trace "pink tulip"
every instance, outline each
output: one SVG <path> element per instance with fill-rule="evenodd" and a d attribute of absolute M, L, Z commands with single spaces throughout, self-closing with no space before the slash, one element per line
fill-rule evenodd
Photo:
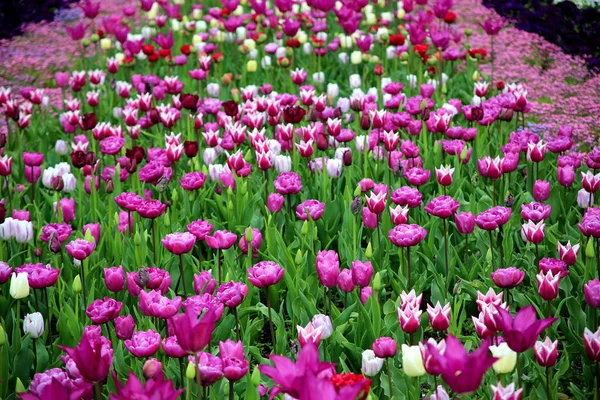
<path fill-rule="evenodd" d="M 234 234 L 225 230 L 218 230 L 220 231 L 215 231 L 213 235 L 204 237 L 208 246 L 214 249 L 228 249 L 234 245 L 237 239 L 237 235 Z"/>
<path fill-rule="evenodd" d="M 547 301 L 552 301 L 558 296 L 558 292 L 560 280 L 560 274 L 554 275 L 552 271 L 550 270 L 545 273 L 541 270 L 536 277 L 538 284 L 538 292 L 543 299 Z"/>
<path fill-rule="evenodd" d="M 298 339 L 301 346 L 304 347 L 307 343 L 311 343 L 318 344 L 321 338 L 322 332 L 322 328 L 314 328 L 310 321 L 306 327 L 297 326 L 298 334 Z"/>
<path fill-rule="evenodd" d="M 159 349 L 161 342 L 161 338 L 160 334 L 150 329 L 151 330 L 134 332 L 131 338 L 124 341 L 125 346 L 133 356 L 140 358 L 145 357 L 149 357 L 155 354 Z"/>
<path fill-rule="evenodd" d="M 255 287 L 262 288 L 277 284 L 282 278 L 284 274 L 284 269 L 278 264 L 272 261 L 262 261 L 248 269 L 248 279 Z"/>
<path fill-rule="evenodd" d="M 600 328 L 595 332 L 590 331 L 587 327 L 584 330 L 583 338 L 585 350 L 587 355 L 589 359 L 596 363 L 600 362 Z"/>
<path fill-rule="evenodd" d="M 446 304 L 442 307 L 438 301 L 434 307 L 428 304 L 427 307 L 427 311 L 430 321 L 431 325 L 433 329 L 439 331 L 443 331 L 447 330 L 450 324 L 450 314 L 451 310 L 450 307 L 450 303 Z"/>
<path fill-rule="evenodd" d="M 576 265 L 577 260 L 577 256 L 580 246 L 578 243 L 573 246 L 572 247 L 569 240 L 566 245 L 562 245 L 559 241 L 558 246 L 559 258 L 568 266 Z"/>
<path fill-rule="evenodd" d="M 535 354 L 536 359 L 539 365 L 543 367 L 553 367 L 556 362 L 558 354 L 557 349 L 558 345 L 558 341 L 552 342 L 550 338 L 546 337 L 544 341 L 537 341 L 534 346 Z"/>
<path fill-rule="evenodd" d="M 117 293 L 124 289 L 125 280 L 123 266 L 114 266 L 116 267 L 104 268 L 104 278 L 105 284 L 108 290 L 112 292 Z"/>
<path fill-rule="evenodd" d="M 317 256 L 316 261 L 316 267 L 319 279 L 324 286 L 330 288 L 336 286 L 338 276 L 340 272 L 340 266 L 338 254 L 332 250 L 327 251 L 320 251 Z"/>

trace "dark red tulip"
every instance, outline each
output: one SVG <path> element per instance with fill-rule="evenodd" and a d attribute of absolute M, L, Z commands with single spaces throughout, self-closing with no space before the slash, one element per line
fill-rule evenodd
<path fill-rule="evenodd" d="M 283 116 L 284 122 L 294 124 L 299 123 L 303 119 L 306 114 L 306 110 L 299 106 L 287 106 L 283 111 Z"/>
<path fill-rule="evenodd" d="M 86 154 L 82 151 L 76 151 L 71 154 L 71 159 L 73 166 L 77 168 L 81 168 L 85 166 L 86 164 Z"/>
<path fill-rule="evenodd" d="M 199 146 L 197 141 L 185 141 L 184 144 L 184 150 L 187 157 L 191 158 L 195 157 L 198 153 L 198 146 Z"/>
<path fill-rule="evenodd" d="M 87 131 L 92 130 L 97 124 L 97 118 L 95 113 L 87 113 L 82 116 L 80 120 L 80 125 L 82 129 L 82 130 Z"/>

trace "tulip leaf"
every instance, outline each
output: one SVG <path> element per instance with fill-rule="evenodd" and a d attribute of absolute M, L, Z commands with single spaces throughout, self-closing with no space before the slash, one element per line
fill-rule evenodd
<path fill-rule="evenodd" d="M 39 339 L 34 340 L 35 344 L 35 348 L 37 363 L 35 370 L 39 372 L 45 371 L 47 367 L 49 359 L 49 355 L 45 345 L 44 344 L 40 337 Z"/>
<path fill-rule="evenodd" d="M 14 359 L 14 376 L 18 378 L 23 382 L 29 382 L 30 378 L 30 370 L 33 363 L 32 360 L 32 354 L 30 348 L 31 337 L 26 334 L 21 343 L 21 346 Z"/>

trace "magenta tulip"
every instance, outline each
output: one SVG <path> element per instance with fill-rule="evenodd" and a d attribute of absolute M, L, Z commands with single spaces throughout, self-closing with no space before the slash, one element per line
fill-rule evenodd
<path fill-rule="evenodd" d="M 532 305 L 528 305 L 517 312 L 514 319 L 508 311 L 498 306 L 497 309 L 501 315 L 501 329 L 503 332 L 504 339 L 510 348 L 514 351 L 520 353 L 524 352 L 534 346 L 539 334 L 557 320 L 557 318 L 548 318 L 537 321 L 536 312 Z"/>
<path fill-rule="evenodd" d="M 115 293 L 119 292 L 124 289 L 125 281 L 124 271 L 122 266 L 114 266 L 116 267 L 104 268 L 104 278 L 105 284 L 108 290 Z"/>
<path fill-rule="evenodd" d="M 124 340 L 130 339 L 135 329 L 135 323 L 131 315 L 116 317 L 113 321 L 117 338 Z"/>
<path fill-rule="evenodd" d="M 222 340 L 219 344 L 219 351 L 220 357 L 223 363 L 223 375 L 230 381 L 236 381 L 245 376 L 248 371 L 248 362 L 245 358 L 243 345 L 241 341 L 235 342 L 229 339 L 224 342 Z"/>
<path fill-rule="evenodd" d="M 248 287 L 244 283 L 231 281 L 230 282 L 220 285 L 217 290 L 217 294 L 216 296 L 219 301 L 226 306 L 231 309 L 235 308 L 241 304 L 247 296 L 248 292 Z"/>
<path fill-rule="evenodd" d="M 262 261 L 248 269 L 248 279 L 255 287 L 262 288 L 277 284 L 280 281 L 284 274 L 284 269 L 278 264 L 272 261 Z"/>
<path fill-rule="evenodd" d="M 180 255 L 188 253 L 193 249 L 196 239 L 194 235 L 188 232 L 177 232 L 166 235 L 162 240 L 162 245 L 171 253 L 176 255 Z"/>
<path fill-rule="evenodd" d="M 102 299 L 98 299 L 94 301 L 87 307 L 86 311 L 86 315 L 91 319 L 93 323 L 98 324 L 103 324 L 116 318 L 120 312 L 122 308 L 123 304 L 111 298 L 105 297 Z"/>
<path fill-rule="evenodd" d="M 338 276 L 340 272 L 340 268 L 339 257 L 337 253 L 331 249 L 327 251 L 319 251 L 316 260 L 316 268 L 319 279 L 322 284 L 326 287 L 330 288 L 336 286 Z"/>
<path fill-rule="evenodd" d="M 175 315 L 180 309 L 182 301 L 181 297 L 178 296 L 172 299 L 162 296 L 158 290 L 153 290 L 149 292 L 142 290 L 140 293 L 138 305 L 143 315 L 163 319 L 168 319 Z"/>
<path fill-rule="evenodd" d="M 151 329 L 146 331 L 140 331 L 134 332 L 131 338 L 124 341 L 124 345 L 131 354 L 139 358 L 153 356 L 158 350 L 161 343 L 161 338 L 160 334 Z"/>

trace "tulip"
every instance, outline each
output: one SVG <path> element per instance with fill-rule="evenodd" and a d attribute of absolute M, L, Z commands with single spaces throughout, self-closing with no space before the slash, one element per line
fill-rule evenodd
<path fill-rule="evenodd" d="M 558 345 L 558 341 L 552 342 L 550 338 L 546 337 L 544 341 L 537 341 L 534 346 L 535 356 L 537 361 L 540 366 L 545 367 L 553 367 L 556 362 L 558 354 L 557 349 Z"/>
<path fill-rule="evenodd" d="M 559 258 L 568 266 L 576 265 L 575 264 L 577 260 L 577 255 L 581 244 L 577 244 L 573 246 L 571 246 L 570 240 L 566 245 L 562 245 L 559 241 L 558 246 Z"/>
<path fill-rule="evenodd" d="M 577 201 L 578 206 L 585 209 L 589 206 L 594 203 L 594 195 L 588 192 L 584 189 L 580 189 L 578 192 Z"/>
<path fill-rule="evenodd" d="M 18 273 L 14 272 L 13 271 L 9 290 L 11 297 L 18 300 L 29 296 L 29 289 L 30 287 L 28 283 L 28 273 L 24 272 Z"/>
<path fill-rule="evenodd" d="M 560 185 L 567 187 L 571 187 L 575 179 L 575 174 L 574 167 L 570 165 L 560 166 L 557 169 L 557 179 Z"/>
<path fill-rule="evenodd" d="M 357 260 L 352 262 L 352 280 L 354 284 L 360 287 L 365 287 L 369 285 L 373 274 L 373 269 L 372 265 L 370 261 L 364 262 Z"/>
<path fill-rule="evenodd" d="M 116 267 L 104 268 L 104 278 L 105 284 L 108 290 L 112 292 L 117 293 L 124 289 L 125 280 L 123 266 L 114 266 Z"/>
<path fill-rule="evenodd" d="M 398 317 L 401 329 L 405 332 L 409 334 L 415 333 L 419 329 L 420 323 L 420 319 L 422 312 L 417 308 L 412 308 L 409 306 L 404 308 L 398 308 Z"/>
<path fill-rule="evenodd" d="M 87 307 L 86 311 L 86 315 L 91 319 L 93 323 L 100 325 L 112 320 L 117 317 L 121 310 L 123 305 L 122 303 L 108 297 L 104 297 L 104 299 L 98 299 L 93 302 Z"/>
<path fill-rule="evenodd" d="M 210 271 L 203 271 L 198 274 L 194 274 L 194 290 L 197 296 L 206 293 L 213 295 L 216 285 L 216 281 L 211 275 Z"/>
<path fill-rule="evenodd" d="M 539 261 L 538 265 L 541 273 L 545 274 L 549 271 L 552 271 L 553 275 L 563 278 L 569 274 L 567 266 L 563 261 L 552 258 L 544 258 Z"/>
<path fill-rule="evenodd" d="M 279 264 L 272 261 L 261 261 L 254 266 L 248 269 L 248 280 L 255 286 L 259 288 L 264 288 L 278 283 L 284 275 L 284 271 Z"/>
<path fill-rule="evenodd" d="M 267 207 L 270 212 L 273 213 L 279 212 L 281 209 L 285 200 L 283 196 L 278 193 L 270 193 L 267 199 Z"/>
<path fill-rule="evenodd" d="M 379 220 L 378 219 L 378 215 L 370 211 L 368 207 L 363 207 L 362 212 L 362 221 L 365 228 L 374 229 L 378 227 Z"/>
<path fill-rule="evenodd" d="M 481 383 L 483 376 L 486 372 L 497 360 L 496 358 L 488 355 L 488 351 L 490 343 L 489 339 L 484 340 L 480 347 L 472 353 L 467 354 L 466 350 L 457 338 L 450 334 L 446 341 L 446 349 L 443 354 L 433 345 L 429 343 L 427 344 L 428 348 L 431 353 L 434 360 L 440 363 L 441 374 L 443 379 L 453 391 L 459 394 L 469 393 L 477 390 Z"/>
<path fill-rule="evenodd" d="M 542 221 L 535 223 L 531 220 L 528 220 L 527 223 L 522 225 L 522 231 L 521 229 L 522 236 L 526 237 L 526 240 L 537 245 L 539 243 L 544 240 L 544 235 L 545 223 Z"/>
<path fill-rule="evenodd" d="M 117 338 L 122 340 L 126 340 L 131 338 L 135 328 L 135 324 L 132 315 L 128 315 L 126 316 L 122 316 L 116 317 L 113 321 Z"/>
<path fill-rule="evenodd" d="M 181 358 L 187 355 L 187 352 L 180 347 L 177 341 L 177 336 L 169 336 L 162 341 L 161 346 L 168 357 L 175 358 Z"/>
<path fill-rule="evenodd" d="M 302 188 L 302 183 L 299 175 L 294 172 L 286 172 L 281 174 L 275 179 L 274 184 L 276 190 L 279 194 L 284 195 L 295 194 L 299 192 Z"/>
<path fill-rule="evenodd" d="M 551 206 L 535 202 L 530 203 L 522 205 L 521 215 L 526 221 L 530 220 L 535 223 L 537 223 L 548 218 L 551 212 Z"/>
<path fill-rule="evenodd" d="M 330 288 L 336 285 L 338 276 L 340 272 L 340 267 L 338 254 L 332 250 L 327 251 L 320 251 L 317 256 L 316 261 L 316 267 L 319 279 L 324 286 Z"/>
<path fill-rule="evenodd" d="M 42 314 L 39 312 L 34 312 L 36 313 L 27 314 L 23 321 L 23 329 L 25 334 L 30 334 L 31 337 L 35 339 L 40 337 L 44 332 L 44 322 Z"/>
<path fill-rule="evenodd" d="M 200 241 L 205 240 L 206 236 L 208 236 L 214 228 L 213 225 L 206 221 L 201 220 L 197 220 L 187 225 L 187 230 L 195 236 L 196 236 L 196 239 Z"/>
<path fill-rule="evenodd" d="M 526 351 L 535 345 L 535 342 L 540 333 L 557 320 L 557 318 L 548 318 L 540 320 L 536 320 L 536 312 L 533 306 L 530 305 L 523 308 L 515 315 L 514 319 L 508 311 L 501 307 L 496 307 L 501 316 L 501 329 L 503 332 L 505 341 L 512 350 L 521 353 Z"/>
<path fill-rule="evenodd" d="M 354 291 L 355 285 L 352 279 L 352 274 L 351 270 L 347 269 L 343 269 L 339 274 L 337 278 L 337 285 L 339 289 L 346 293 L 350 293 Z"/>
<path fill-rule="evenodd" d="M 497 386 L 491 385 L 490 386 L 492 390 L 494 400 L 520 400 L 523 394 L 523 387 L 515 391 L 515 384 L 514 382 L 505 387 L 501 386 L 503 385 L 499 381 Z"/>
<path fill-rule="evenodd" d="M 144 364 L 143 369 L 143 375 L 146 380 L 154 379 L 162 375 L 162 363 L 155 358 L 152 358 L 147 360 Z"/>
<path fill-rule="evenodd" d="M 96 383 L 104 381 L 107 377 L 113 362 L 113 352 L 110 341 L 101 335 L 101 331 L 92 330 L 87 327 L 84 331 L 80 343 L 74 348 L 63 346 L 59 346 L 73 361 L 81 377 L 87 382 L 92 383 Z"/>
<path fill-rule="evenodd" d="M 453 174 L 455 170 L 456 169 L 449 167 L 451 166 L 441 166 L 439 169 L 435 167 L 436 176 L 438 183 L 444 187 L 449 186 L 452 184 Z"/>
<path fill-rule="evenodd" d="M 171 253 L 176 255 L 180 255 L 188 253 L 192 250 L 196 240 L 196 237 L 192 234 L 188 232 L 176 232 L 167 235 L 162 239 L 162 243 L 165 248 Z"/>
<path fill-rule="evenodd" d="M 588 281 L 588 283 L 584 284 L 584 295 L 586 303 L 591 307 L 596 308 L 600 308 L 600 282 L 597 278 L 592 280 Z"/>
<path fill-rule="evenodd" d="M 365 200 L 369 211 L 373 213 L 378 215 L 382 213 L 385 209 L 387 193 L 383 192 L 375 193 L 376 192 L 371 192 L 370 196 L 365 196 Z"/>
<path fill-rule="evenodd" d="M 409 210 L 408 206 L 403 207 L 399 205 L 395 206 L 397 207 L 389 207 L 390 215 L 393 224 L 396 225 L 406 224 L 408 221 L 408 216 Z"/>
<path fill-rule="evenodd" d="M 411 247 L 416 245 L 422 241 L 427 234 L 426 230 L 420 226 L 415 224 L 406 224 L 402 225 L 399 225 L 389 231 L 389 238 L 391 242 L 395 245 L 399 247 Z"/>
<path fill-rule="evenodd" d="M 163 319 L 168 319 L 174 316 L 179 311 L 182 301 L 181 297 L 178 296 L 172 299 L 162 296 L 159 290 L 153 290 L 149 292 L 142 290 L 140 293 L 138 305 L 143 315 Z"/>
<path fill-rule="evenodd" d="M 74 258 L 78 260 L 82 261 L 89 257 L 95 248 L 96 244 L 87 241 L 83 239 L 75 239 L 65 246 L 68 253 Z"/>
<path fill-rule="evenodd" d="M 422 202 L 422 196 L 418 189 L 407 187 L 409 186 L 404 186 L 392 192 L 391 197 L 391 201 L 398 205 L 403 206 L 407 206 L 410 208 L 415 208 L 420 206 Z"/>
<path fill-rule="evenodd" d="M 438 361 L 434 359 L 432 354 L 428 346 L 430 344 L 438 350 L 441 355 L 443 355 L 446 349 L 446 343 L 445 339 L 441 339 L 438 343 L 433 338 L 429 338 L 425 343 L 420 342 L 418 344 L 423 360 L 424 368 L 428 374 L 436 376 L 441 374 L 441 366 Z"/>
<path fill-rule="evenodd" d="M 309 218 L 314 221 L 320 219 L 325 209 L 325 204 L 317 200 L 306 200 L 297 206 L 296 211 L 296 215 L 300 220 L 307 221 Z"/>
<path fill-rule="evenodd" d="M 600 173 L 594 175 L 589 169 L 586 173 L 581 172 L 582 176 L 582 185 L 585 190 L 589 193 L 595 194 L 600 188 Z"/>
<path fill-rule="evenodd" d="M 383 358 L 387 358 L 394 357 L 397 351 L 397 346 L 395 340 L 389 337 L 380 337 L 374 341 L 372 349 L 377 357 Z"/>
<path fill-rule="evenodd" d="M 301 346 L 304 347 L 308 343 L 315 343 L 317 346 L 321 338 L 322 332 L 322 327 L 317 328 L 312 325 L 310 321 L 306 327 L 297 326 L 298 334 L 298 339 Z"/>
<path fill-rule="evenodd" d="M 424 375 L 426 372 L 424 367 L 422 355 L 419 346 L 408 346 L 404 343 L 402 346 L 402 366 L 404 371 L 407 376 L 412 377 L 418 377 Z"/>
<path fill-rule="evenodd" d="M 151 329 L 146 331 L 140 331 L 134 332 L 131 338 L 124 341 L 125 346 L 133 356 L 140 358 L 145 357 L 149 357 L 155 354 L 159 349 L 161 342 L 161 338 L 160 334 Z"/>
<path fill-rule="evenodd" d="M 454 213 L 454 220 L 458 231 L 462 234 L 468 234 L 472 233 L 474 229 L 475 221 L 473 214 L 469 212 L 464 212 L 460 213 Z"/>
<path fill-rule="evenodd" d="M 2 284 L 6 282 L 10 279 L 12 273 L 12 269 L 6 262 L 0 261 L 0 284 Z"/>
<path fill-rule="evenodd" d="M 547 181 L 540 180 L 536 180 L 533 186 L 533 196 L 536 201 L 542 202 L 548 200 L 548 199 L 550 195 L 550 183 Z"/>
<path fill-rule="evenodd" d="M 543 299 L 547 301 L 551 301 L 555 299 L 558 295 L 558 288 L 560 281 L 560 275 L 553 275 L 553 273 L 550 269 L 547 273 L 541 272 L 536 276 L 538 284 L 538 291 L 540 295 Z"/>
<path fill-rule="evenodd" d="M 498 269 L 490 274 L 493 282 L 499 287 L 508 289 L 513 288 L 521 284 L 525 276 L 525 272 L 511 266 L 512 267 L 502 269 Z"/>
<path fill-rule="evenodd" d="M 428 304 L 427 307 L 427 311 L 430 321 L 431 325 L 433 329 L 439 331 L 443 331 L 447 330 L 450 324 L 450 313 L 451 311 L 450 304 L 445 304 L 443 309 L 438 300 L 435 307 Z"/>
<path fill-rule="evenodd" d="M 377 375 L 380 371 L 383 365 L 383 359 L 376 356 L 373 350 L 368 349 L 363 351 L 362 356 L 362 365 L 361 372 L 366 376 L 373 376 Z"/>
<path fill-rule="evenodd" d="M 219 344 L 219 352 L 221 360 L 223 364 L 223 375 L 230 381 L 236 381 L 241 379 L 248 371 L 248 362 L 245 358 L 244 350 L 242 342 L 234 342 L 228 339 L 224 343 L 222 340 Z"/>
<path fill-rule="evenodd" d="M 217 231 L 211 236 L 207 235 L 205 239 L 208 246 L 214 249 L 228 249 L 233 246 L 237 239 L 237 235 L 230 232 L 223 230 L 219 230 L 221 231 Z"/>
<path fill-rule="evenodd" d="M 30 288 L 35 289 L 40 289 L 52 286 L 57 282 L 60 272 L 58 268 L 51 268 L 50 264 L 45 265 L 41 263 L 35 264 L 26 264 L 13 270 L 18 274 L 25 272 L 27 273 L 27 278 Z"/>
<path fill-rule="evenodd" d="M 207 312 L 199 319 L 199 314 L 190 308 L 186 308 L 185 314 L 176 314 L 171 320 L 175 335 L 181 348 L 189 353 L 196 353 L 208 345 L 211 339 L 216 319 L 216 310 L 213 308 L 208 308 Z"/>
<path fill-rule="evenodd" d="M 527 154 L 527 160 L 531 162 L 537 163 L 542 162 L 545 156 L 547 143 L 542 141 L 536 143 L 530 142 L 528 143 Z"/>
<path fill-rule="evenodd" d="M 322 314 L 317 314 L 312 317 L 311 323 L 315 329 L 320 329 L 321 333 L 321 339 L 326 339 L 330 337 L 333 333 L 333 328 L 330 317 L 326 315 Z"/>
<path fill-rule="evenodd" d="M 196 366 L 196 373 L 201 374 L 199 379 L 202 386 L 209 386 L 211 385 L 223 376 L 223 363 L 220 358 L 205 352 L 200 352 L 194 356 L 192 355 L 188 357 L 189 364 Z"/>
<path fill-rule="evenodd" d="M 517 359 L 517 353 L 510 349 L 508 345 L 504 342 L 503 342 L 496 346 L 490 346 L 489 349 L 493 356 L 498 359 L 492 366 L 494 370 L 497 374 L 502 374 L 509 373 L 513 371 L 516 365 Z"/>
<path fill-rule="evenodd" d="M 459 203 L 450 196 L 442 196 L 435 198 L 424 208 L 429 214 L 445 219 L 449 217 L 455 213 L 459 206 Z"/>
<path fill-rule="evenodd" d="M 585 350 L 587 355 L 589 359 L 596 363 L 600 362 L 600 328 L 595 332 L 590 331 L 587 327 L 584 330 L 583 339 Z"/>

